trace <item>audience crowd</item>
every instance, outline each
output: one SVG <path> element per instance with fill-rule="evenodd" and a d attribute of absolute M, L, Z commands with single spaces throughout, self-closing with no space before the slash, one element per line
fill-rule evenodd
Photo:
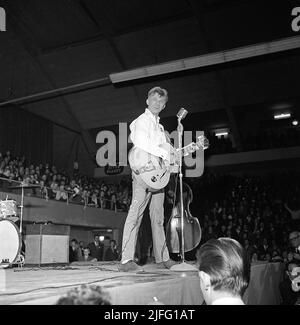
<path fill-rule="evenodd" d="M 13 157 L 9 150 L 4 154 L 0 153 L 0 187 L 10 192 L 12 187 L 20 185 L 21 181 L 25 185 L 37 187 L 26 191 L 26 195 L 30 194 L 48 199 L 54 199 L 60 201 L 67 201 L 73 203 L 82 204 L 87 206 L 98 207 L 104 209 L 127 211 L 131 200 L 131 185 L 129 177 L 125 177 L 117 184 L 112 184 L 101 180 L 79 174 L 78 169 L 74 169 L 73 173 L 70 177 L 65 171 L 59 171 L 56 167 L 49 164 L 28 164 L 25 157 Z"/>
<path fill-rule="evenodd" d="M 244 145 L 244 149 L 248 151 L 255 150 L 269 149 L 286 147 L 299 146 L 300 144 L 300 134 L 299 129 L 295 128 L 283 130 L 279 132 L 278 130 L 274 131 L 270 130 L 257 132 L 255 135 L 248 135 L 243 141 Z"/>
<path fill-rule="evenodd" d="M 199 216 L 203 232 L 202 243 L 212 238 L 229 237 L 236 239 L 244 246 L 251 260 L 272 261 L 281 261 L 288 262 L 292 258 L 291 246 L 289 242 L 289 233 L 298 227 L 298 221 L 292 219 L 292 213 L 300 209 L 297 201 L 300 197 L 300 177 L 299 173 L 289 172 L 291 173 L 270 174 L 263 177 L 255 176 L 216 175 L 212 174 L 203 175 L 200 182 L 195 179 L 188 180 L 197 199 L 192 204 L 192 213 Z"/>
<path fill-rule="evenodd" d="M 120 256 L 117 246 L 116 241 L 107 236 L 101 242 L 99 235 L 95 234 L 94 237 L 94 241 L 89 243 L 86 246 L 83 241 L 78 242 L 75 238 L 71 240 L 69 251 L 69 263 L 76 262 L 87 262 L 110 261 L 115 261 L 119 260 Z"/>

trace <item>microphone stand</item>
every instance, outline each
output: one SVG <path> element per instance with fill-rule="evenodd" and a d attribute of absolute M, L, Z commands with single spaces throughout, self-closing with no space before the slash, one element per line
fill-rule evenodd
<path fill-rule="evenodd" d="M 170 270 L 183 272 L 184 271 L 197 271 L 197 269 L 193 266 L 187 263 L 185 263 L 185 252 L 184 231 L 184 215 L 183 194 L 183 184 L 182 177 L 183 179 L 182 168 L 182 142 L 183 130 L 183 126 L 181 122 L 181 118 L 178 118 L 178 125 L 177 129 L 178 133 L 178 145 L 179 143 L 178 151 L 180 152 L 179 165 L 179 173 L 180 195 L 180 206 L 181 228 L 181 262 L 180 264 L 176 264 L 171 267 Z"/>

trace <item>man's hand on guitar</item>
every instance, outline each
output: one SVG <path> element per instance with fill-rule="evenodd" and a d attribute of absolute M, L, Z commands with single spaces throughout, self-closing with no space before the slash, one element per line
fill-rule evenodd
<path fill-rule="evenodd" d="M 173 148 L 171 148 L 170 153 L 170 164 L 172 165 L 177 164 L 178 160 L 179 160 L 179 156 L 177 151 Z"/>

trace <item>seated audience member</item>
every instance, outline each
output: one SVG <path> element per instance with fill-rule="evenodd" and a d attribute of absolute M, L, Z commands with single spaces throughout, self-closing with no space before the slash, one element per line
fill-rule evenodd
<path fill-rule="evenodd" d="M 72 289 L 65 295 L 60 298 L 56 303 L 56 305 L 111 305 L 110 300 L 111 299 L 108 294 L 104 292 L 100 286 L 92 285 L 86 285 L 84 284 L 79 287 Z"/>
<path fill-rule="evenodd" d="M 107 261 L 114 261 L 118 260 L 119 256 L 119 254 L 117 250 L 116 241 L 112 239 L 111 241 L 110 239 L 110 247 L 106 249 L 104 256 L 104 260 Z"/>
<path fill-rule="evenodd" d="M 70 263 L 75 261 L 79 261 L 82 255 L 78 243 L 76 239 L 72 239 L 71 244 L 69 248 L 69 261 Z"/>
<path fill-rule="evenodd" d="M 40 189 L 39 187 L 36 191 L 36 196 L 39 197 L 48 199 L 48 190 L 43 180 L 41 180 L 39 184 L 40 184 Z"/>
<path fill-rule="evenodd" d="M 262 243 L 258 248 L 258 254 L 259 260 L 263 260 L 267 261 L 271 259 L 271 250 L 269 246 L 269 244 L 267 238 L 263 238 Z"/>
<path fill-rule="evenodd" d="M 251 263 L 256 263 L 258 260 L 258 256 L 256 252 L 253 252 L 253 253 L 251 257 Z"/>
<path fill-rule="evenodd" d="M 68 197 L 67 193 L 64 188 L 64 185 L 60 185 L 56 193 L 56 195 L 55 199 L 58 200 L 62 200 L 64 201 L 68 199 Z"/>
<path fill-rule="evenodd" d="M 87 247 L 83 249 L 83 254 L 80 258 L 79 261 L 84 262 L 96 262 L 97 260 L 97 259 L 92 257 L 91 255 L 90 257 L 90 249 Z"/>
<path fill-rule="evenodd" d="M 291 263 L 290 262 L 288 272 L 289 270 L 289 275 L 291 282 L 291 286 L 292 290 L 295 294 L 295 303 L 293 304 L 299 305 L 300 303 L 300 267 L 295 263 Z"/>
<path fill-rule="evenodd" d="M 244 305 L 242 297 L 250 281 L 250 264 L 247 258 L 247 254 L 241 245 L 236 240 L 229 238 L 220 238 L 218 239 L 211 239 L 201 246 L 197 254 L 199 266 L 200 287 L 206 304 L 211 305 Z"/>
<path fill-rule="evenodd" d="M 283 280 L 282 281 L 279 285 L 279 288 L 282 299 L 282 304 L 285 305 L 293 305 L 296 303 L 298 296 L 294 289 L 292 281 L 291 276 L 293 270 L 297 265 L 297 261 L 293 260 L 287 264 L 286 269 Z"/>
<path fill-rule="evenodd" d="M 87 245 L 90 250 L 90 254 L 92 258 L 96 258 L 98 262 L 103 260 L 103 246 L 100 241 L 98 235 L 95 235 L 94 238 L 94 242 L 93 242 Z"/>
<path fill-rule="evenodd" d="M 294 231 L 289 234 L 289 242 L 291 246 L 294 251 L 293 252 L 293 259 L 295 259 L 299 264 L 300 262 L 300 232 L 298 231 Z"/>
<path fill-rule="evenodd" d="M 298 273 L 299 275 L 295 277 L 292 281 L 292 290 L 295 292 L 299 292 L 300 290 L 300 274 Z M 298 302 L 300 297 L 298 293 L 298 295 L 297 300 Z"/>
<path fill-rule="evenodd" d="M 79 247 L 81 251 L 83 257 L 83 253 L 85 246 L 83 242 L 84 241 L 80 241 L 79 243 Z"/>

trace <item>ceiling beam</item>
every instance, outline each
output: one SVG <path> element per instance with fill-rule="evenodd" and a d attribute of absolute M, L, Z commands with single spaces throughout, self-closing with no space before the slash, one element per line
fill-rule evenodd
<path fill-rule="evenodd" d="M 181 20 L 189 19 L 193 18 L 190 12 L 186 12 L 170 17 L 164 18 L 160 20 L 157 20 L 153 22 L 125 29 L 121 31 L 112 33 L 112 37 L 118 37 L 132 33 L 146 30 L 147 29 L 158 27 Z M 105 40 L 105 35 L 104 37 L 102 30 L 98 35 L 91 38 L 84 39 L 82 40 L 76 41 L 55 47 L 48 48 L 42 49 L 42 55 L 46 55 L 74 47 L 87 45 L 92 43 L 101 41 Z M 79 0 L 73 0 L 76 4 Z"/>
<path fill-rule="evenodd" d="M 236 119 L 234 115 L 234 112 L 227 94 L 228 94 L 226 83 L 224 77 L 220 71 L 216 71 L 214 73 L 217 86 L 225 108 L 228 117 L 230 130 L 232 131 L 233 137 L 233 144 L 237 149 L 238 151 L 242 151 L 243 147 L 241 136 L 237 124 Z M 202 38 L 206 48 L 208 52 L 212 52 L 213 48 L 207 32 L 203 22 L 204 10 L 203 6 L 203 2 L 194 0 L 187 0 L 187 1 L 191 8 L 197 21 Z"/>
<path fill-rule="evenodd" d="M 91 81 L 84 82 L 63 87 L 53 89 L 33 94 L 16 98 L 11 99 L 0 102 L 0 107 L 5 105 L 12 104 L 22 104 L 27 103 L 25 104 L 41 101 L 60 96 L 65 95 L 76 93 L 90 89 L 99 87 L 105 85 L 111 84 L 109 77 L 103 77 L 103 78 L 91 80 Z"/>
<path fill-rule="evenodd" d="M 97 27 L 100 33 L 103 33 L 104 37 L 110 46 L 118 62 L 123 70 L 125 70 L 128 68 L 124 59 L 114 40 L 114 32 L 111 27 L 107 19 L 103 13 L 103 11 L 99 11 L 100 20 L 96 18 L 91 7 L 83 0 L 75 0 L 75 3 L 81 6 L 83 10 L 87 15 L 94 23 Z M 142 104 L 139 94 L 136 87 L 132 86 L 133 93 L 138 105 L 141 106 Z"/>
<path fill-rule="evenodd" d="M 285 52 L 298 49 L 300 48 L 300 36 L 293 36 L 269 42 L 259 43 L 237 48 L 200 55 L 193 57 L 170 61 L 154 65 L 142 67 L 125 71 L 110 74 L 110 78 L 113 83 L 117 83 L 145 78 L 167 74 L 212 66 L 215 66 L 237 61 L 245 60 L 261 56 Z"/>

